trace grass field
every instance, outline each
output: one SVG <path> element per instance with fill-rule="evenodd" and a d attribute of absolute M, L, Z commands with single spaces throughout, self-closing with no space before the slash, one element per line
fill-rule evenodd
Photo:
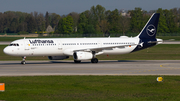
<path fill-rule="evenodd" d="M 2 77 L 0 78 L 0 82 L 4 82 L 6 87 L 5 88 L 5 92 L 0 92 L 0 100 L 13 101 L 40 101 L 38 100 L 45 101 L 120 101 L 118 100 L 125 101 L 129 100 L 142 101 L 160 101 L 158 100 L 165 101 L 179 101 L 180 99 L 180 87 L 179 85 L 180 81 L 180 77 L 178 76 L 164 76 L 164 81 L 162 82 L 157 82 L 156 80 L 157 76 L 42 76 L 36 76 L 32 77 Z"/>
<path fill-rule="evenodd" d="M 129 54 L 117 55 L 107 55 L 109 56 L 103 55 L 98 56 L 96 57 L 100 60 L 180 60 L 180 45 L 178 44 L 174 44 L 170 45 L 166 44 L 161 44 L 150 48 L 135 52 Z M 4 50 L 5 45 L 0 45 L 0 61 L 9 60 L 16 60 L 20 61 L 23 59 L 20 57 L 9 56 L 3 53 L 3 48 Z M 27 57 L 26 61 L 27 60 L 48 60 L 48 57 Z M 74 58 L 70 57 L 69 60 L 71 60 Z"/>

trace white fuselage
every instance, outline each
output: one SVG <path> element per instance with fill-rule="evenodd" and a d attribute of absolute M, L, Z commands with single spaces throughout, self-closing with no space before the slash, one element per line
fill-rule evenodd
<path fill-rule="evenodd" d="M 138 44 L 140 39 L 136 37 L 132 38 L 124 37 L 120 37 L 116 38 L 48 38 L 30 39 L 22 39 L 14 41 L 8 46 L 4 49 L 4 52 L 9 55 L 16 56 L 71 56 L 73 55 L 73 51 L 76 50 L 87 49 L 88 52 L 88 49 L 98 48 L 105 47 L 118 46 L 120 47 L 110 48 L 105 48 L 100 51 L 101 52 L 96 53 L 96 55 L 105 54 L 124 54 L 132 52 L 136 47 Z"/>

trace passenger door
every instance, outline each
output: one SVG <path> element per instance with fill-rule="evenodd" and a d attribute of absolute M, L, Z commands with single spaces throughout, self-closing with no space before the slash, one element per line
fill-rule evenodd
<path fill-rule="evenodd" d="M 57 45 L 58 43 L 58 50 L 62 50 L 62 44 L 60 40 L 59 39 Z"/>
<path fill-rule="evenodd" d="M 98 41 L 98 47 L 102 47 L 102 45 L 101 41 Z"/>
<path fill-rule="evenodd" d="M 28 41 L 26 40 L 24 40 L 24 49 L 26 50 L 30 50 L 30 45 Z"/>

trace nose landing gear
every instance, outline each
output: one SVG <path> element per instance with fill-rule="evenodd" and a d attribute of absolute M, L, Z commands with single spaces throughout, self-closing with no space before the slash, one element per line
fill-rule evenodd
<path fill-rule="evenodd" d="M 21 57 L 24 59 L 21 61 L 21 64 L 25 65 L 27 63 L 25 62 L 26 56 Z"/>

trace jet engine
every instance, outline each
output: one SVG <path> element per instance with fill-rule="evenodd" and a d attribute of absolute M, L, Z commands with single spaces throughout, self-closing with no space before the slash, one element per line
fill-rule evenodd
<path fill-rule="evenodd" d="M 48 56 L 48 59 L 51 60 L 61 60 L 69 58 L 69 56 Z"/>
<path fill-rule="evenodd" d="M 73 56 L 74 60 L 85 60 L 92 59 L 93 58 L 93 54 L 90 52 L 84 52 L 80 51 L 78 52 L 74 52 Z"/>

